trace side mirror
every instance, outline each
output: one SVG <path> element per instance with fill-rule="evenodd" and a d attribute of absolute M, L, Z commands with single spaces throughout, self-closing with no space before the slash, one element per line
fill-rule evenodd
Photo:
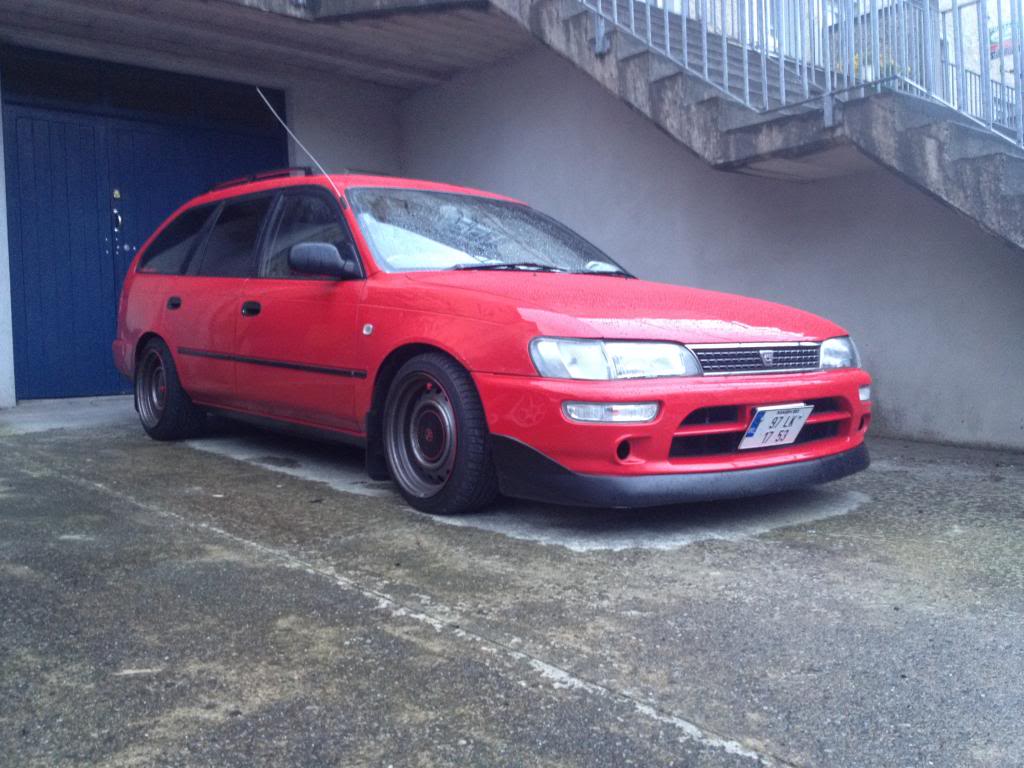
<path fill-rule="evenodd" d="M 327 276 L 343 279 L 359 277 L 359 270 L 354 249 L 350 242 L 344 245 L 345 257 L 334 244 L 315 242 L 312 243 L 301 243 L 291 247 L 288 258 L 289 266 L 296 271 L 305 274 Z"/>

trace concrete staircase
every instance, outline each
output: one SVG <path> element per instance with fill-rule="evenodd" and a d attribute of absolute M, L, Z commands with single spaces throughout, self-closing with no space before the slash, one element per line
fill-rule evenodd
<path fill-rule="evenodd" d="M 578 0 L 492 0 L 493 4 L 528 28 L 535 35 L 717 169 L 802 181 L 841 175 L 875 161 L 972 219 L 989 232 L 1024 249 L 1024 153 L 1017 146 L 940 103 L 901 92 L 860 88 L 834 100 L 829 121 L 812 72 L 806 93 L 814 100 L 794 106 L 782 106 L 778 58 L 769 57 L 766 70 L 762 71 L 760 53 L 748 49 L 750 107 L 742 78 L 743 46 L 727 42 L 725 64 L 721 36 L 708 35 L 708 78 L 704 79 L 701 27 L 691 19 L 686 22 L 689 51 L 686 68 L 665 54 L 665 19 L 662 10 L 651 8 L 651 45 L 647 45 L 646 6 L 638 0 L 633 7 L 635 34 L 600 18 Z M 790 61 L 783 64 L 788 103 L 803 97 L 805 80 Z M 681 17 L 669 14 L 669 52 L 682 59 Z M 619 0 L 619 23 L 629 27 L 629 3 Z M 769 91 L 768 111 L 761 100 L 764 90 Z"/>
<path fill-rule="evenodd" d="M 614 34 L 620 39 L 617 55 L 621 62 L 653 50 L 659 60 L 672 67 L 665 75 L 680 71 L 682 61 L 693 72 L 742 102 L 764 109 L 778 109 L 788 103 L 820 94 L 821 89 L 808 78 L 806 82 L 794 61 L 782 61 L 784 77 L 780 75 L 779 58 L 770 54 L 762 59 L 759 51 L 747 48 L 747 83 L 743 79 L 744 47 L 711 27 L 703 27 L 699 21 L 634 0 L 631 10 L 629 0 L 616 0 L 619 24 L 629 31 L 610 31 L 612 24 L 606 20 L 606 30 L 602 40 L 595 37 L 597 52 L 610 43 L 610 36 Z M 569 23 L 580 15 L 593 14 L 581 0 L 561 0 L 561 18 Z M 590 0 L 591 5 L 599 3 L 610 14 L 611 0 Z M 781 85 L 784 81 L 789 98 L 784 100 Z M 818 72 L 818 80 L 824 81 L 823 73 Z"/>

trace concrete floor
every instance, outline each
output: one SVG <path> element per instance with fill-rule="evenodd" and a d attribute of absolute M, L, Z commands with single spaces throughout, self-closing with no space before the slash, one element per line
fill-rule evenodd
<path fill-rule="evenodd" d="M 385 484 L 364 481 L 358 453 L 228 427 L 191 444 L 159 444 L 145 438 L 126 399 L 33 404 L 0 414 L 0 765 L 676 766 L 1024 766 L 1024 456 L 874 439 L 871 470 L 823 488 L 776 498 L 632 512 L 589 512 L 506 502 L 491 512 L 456 520 L 436 520 L 409 510 Z"/>

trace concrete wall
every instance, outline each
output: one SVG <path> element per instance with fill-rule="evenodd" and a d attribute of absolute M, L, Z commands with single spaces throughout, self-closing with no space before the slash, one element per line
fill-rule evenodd
<path fill-rule="evenodd" d="M 10 263 L 8 242 L 5 167 L 4 162 L 5 158 L 3 132 L 0 129 L 0 408 L 10 407 L 15 404 L 15 393 L 12 314 L 11 303 Z M 2 108 L 2 72 L 0 72 L 0 127 L 3 123 Z"/>
<path fill-rule="evenodd" d="M 985 234 L 970 222 L 883 170 L 804 185 L 715 172 L 568 63 L 548 51 L 536 51 L 415 95 L 402 108 L 404 171 L 412 175 L 473 185 L 517 196 L 567 222 L 642 277 L 735 292 L 788 303 L 829 317 L 849 328 L 875 378 L 876 432 L 915 438 L 1024 448 L 1024 409 L 1020 404 L 1024 367 L 1024 254 Z"/>
<path fill-rule="evenodd" d="M 341 172 L 348 168 L 394 173 L 400 173 L 400 134 L 397 93 L 386 89 L 340 80 L 338 85 L 311 84 L 286 87 L 286 101 L 289 125 L 302 143 L 313 153 L 328 172 Z M 290 159 L 293 165 L 311 165 L 310 159 L 290 141 Z"/>

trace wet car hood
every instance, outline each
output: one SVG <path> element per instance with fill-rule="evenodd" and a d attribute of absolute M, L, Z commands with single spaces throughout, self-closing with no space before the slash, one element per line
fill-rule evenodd
<path fill-rule="evenodd" d="M 484 311 L 487 304 L 499 303 L 525 321 L 535 324 L 540 334 L 577 337 L 664 340 L 691 343 L 818 340 L 845 334 L 841 327 L 818 316 L 780 304 L 725 293 L 612 276 L 527 272 L 442 271 L 404 274 L 407 279 L 417 284 L 423 294 L 433 294 L 431 305 L 439 309 L 437 292 L 459 292 L 458 300 L 451 302 L 451 314 L 464 314 L 469 305 Z"/>

